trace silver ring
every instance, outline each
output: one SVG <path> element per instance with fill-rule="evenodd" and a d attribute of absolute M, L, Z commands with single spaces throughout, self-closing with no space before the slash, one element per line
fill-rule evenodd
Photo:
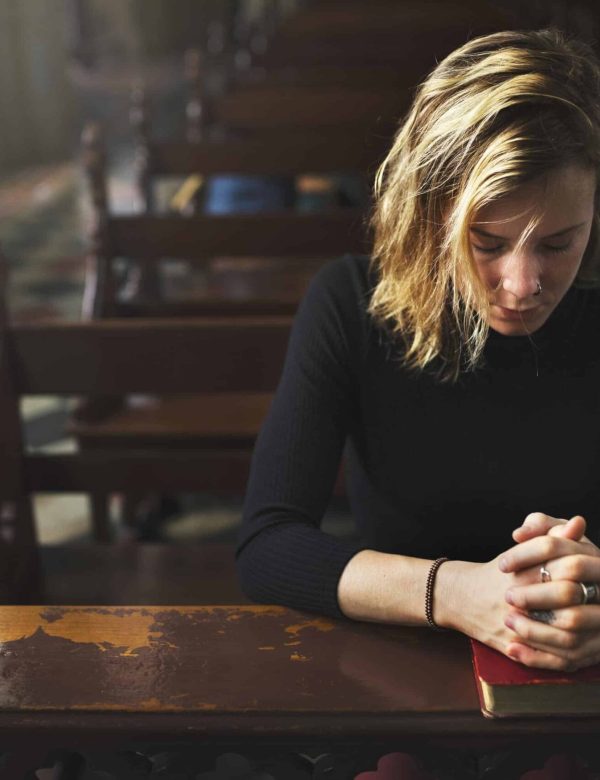
<path fill-rule="evenodd" d="M 541 582 L 548 582 L 552 580 L 551 574 L 550 573 L 546 567 L 546 565 L 545 564 L 540 567 L 540 572 Z"/>
<path fill-rule="evenodd" d="M 537 289 L 535 293 L 532 294 L 535 296 L 536 296 L 540 295 L 542 291 L 542 287 L 538 280 L 537 285 Z"/>
<path fill-rule="evenodd" d="M 582 587 L 583 598 L 582 605 L 595 602 L 598 600 L 598 593 L 599 587 L 597 583 L 585 583 L 581 582 L 577 583 Z"/>

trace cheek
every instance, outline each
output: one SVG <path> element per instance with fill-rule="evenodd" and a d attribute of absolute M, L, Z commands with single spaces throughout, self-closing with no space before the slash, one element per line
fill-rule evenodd
<path fill-rule="evenodd" d="M 549 281 L 558 286 L 566 288 L 573 282 L 578 272 L 582 262 L 583 252 L 576 252 L 567 256 L 552 258 L 544 264 L 543 271 L 543 276 Z"/>
<path fill-rule="evenodd" d="M 489 262 L 476 262 L 475 265 L 479 278 L 488 289 L 494 289 L 498 287 L 501 282 L 500 264 Z"/>

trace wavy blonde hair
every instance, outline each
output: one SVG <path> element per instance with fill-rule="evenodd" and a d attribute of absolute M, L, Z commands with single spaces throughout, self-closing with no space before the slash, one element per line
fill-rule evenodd
<path fill-rule="evenodd" d="M 477 273 L 469 239 L 469 226 L 478 210 L 528 181 L 565 164 L 578 163 L 600 172 L 600 66 L 590 47 L 555 30 L 497 33 L 473 39 L 443 60 L 420 86 L 412 106 L 375 178 L 373 266 L 379 278 L 368 310 L 405 342 L 404 363 L 418 370 L 433 366 L 442 379 L 456 380 L 461 372 L 478 366 L 487 335 L 488 294 Z M 594 223 L 578 279 L 597 279 L 599 260 L 596 249 L 600 215 L 597 197 Z"/>

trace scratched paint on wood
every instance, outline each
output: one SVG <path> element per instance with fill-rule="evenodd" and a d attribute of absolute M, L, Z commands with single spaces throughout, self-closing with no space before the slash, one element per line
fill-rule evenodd
<path fill-rule="evenodd" d="M 323 618 L 316 618 L 318 619 L 309 620 L 304 622 L 291 625 L 285 628 L 286 633 L 292 634 L 296 638 L 300 632 L 308 628 L 313 628 L 319 631 L 326 632 L 333 630 L 337 625 L 331 620 Z"/>
<path fill-rule="evenodd" d="M 160 642 L 176 648 L 164 638 L 164 631 L 156 631 L 157 615 L 165 611 L 164 607 L 123 608 L 91 607 L 3 606 L 0 615 L 0 643 L 5 644 L 30 637 L 40 630 L 49 636 L 59 637 L 80 644 L 95 644 L 102 652 L 112 648 L 125 648 L 121 656 L 135 656 L 138 649 L 151 647 Z M 238 620 L 246 614 L 265 614 L 265 608 L 269 614 L 283 612 L 281 607 L 266 608 L 251 606 L 242 606 L 235 613 L 228 607 L 226 621 Z M 214 607 L 186 607 L 169 607 L 182 614 L 199 612 L 209 614 L 224 608 Z"/>
<path fill-rule="evenodd" d="M 28 606 L 0 607 L 0 710 L 101 710 L 113 712 L 192 711 L 209 713 L 298 712 L 348 711 L 358 708 L 385 712 L 426 705 L 439 710 L 455 708 L 460 692 L 473 685 L 470 664 L 461 665 L 463 646 L 449 644 L 453 640 L 407 629 L 338 622 L 278 607 L 256 606 L 173 607 L 32 607 Z M 428 636 L 428 645 L 411 640 L 412 636 Z M 412 669 L 409 679 L 398 674 L 398 668 Z"/>
<path fill-rule="evenodd" d="M 128 609 L 125 614 L 99 609 L 69 609 L 38 607 L 20 608 L 12 624 L 3 624 L 1 628 L 0 641 L 4 644 L 33 636 L 39 630 L 50 636 L 66 639 L 77 644 L 94 644 L 104 653 L 110 648 L 124 648 L 123 656 L 135 655 L 137 649 L 148 647 L 161 638 L 162 633 L 152 630 L 156 616 L 144 609 Z"/>
<path fill-rule="evenodd" d="M 306 656 L 296 652 L 290 655 L 290 660 L 295 661 L 305 662 L 311 660 Z"/>

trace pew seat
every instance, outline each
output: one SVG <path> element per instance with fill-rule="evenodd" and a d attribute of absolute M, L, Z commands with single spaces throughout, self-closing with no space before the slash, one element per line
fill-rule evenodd
<path fill-rule="evenodd" d="M 266 319 L 110 320 L 82 323 L 58 322 L 30 325 L 9 322 L 0 296 L 0 465 L 3 478 L 0 482 L 0 523 L 3 542 L 0 546 L 0 599 L 6 603 L 36 601 L 43 586 L 31 495 L 40 492 L 75 492 L 106 497 L 113 492 L 140 494 L 159 492 L 225 494 L 242 493 L 248 474 L 251 448 L 239 446 L 225 449 L 208 446 L 161 448 L 128 447 L 84 449 L 74 453 L 30 452 L 25 449 L 19 403 L 24 396 L 51 395 L 117 399 L 135 394 L 165 397 L 237 393 L 248 396 L 271 394 L 278 380 L 289 334 L 290 319 Z M 109 541 L 111 530 L 106 525 L 94 527 L 96 540 Z M 223 404 L 224 420 L 237 413 Z M 5 276 L 5 266 L 0 263 L 0 276 Z"/>
<path fill-rule="evenodd" d="M 146 447 L 252 447 L 257 434 L 270 405 L 272 393 L 225 393 L 161 397 L 151 396 L 131 396 L 119 410 L 92 422 L 73 420 L 69 423 L 69 432 L 78 438 L 83 449 L 90 447 L 134 447 L 142 449 Z"/>

